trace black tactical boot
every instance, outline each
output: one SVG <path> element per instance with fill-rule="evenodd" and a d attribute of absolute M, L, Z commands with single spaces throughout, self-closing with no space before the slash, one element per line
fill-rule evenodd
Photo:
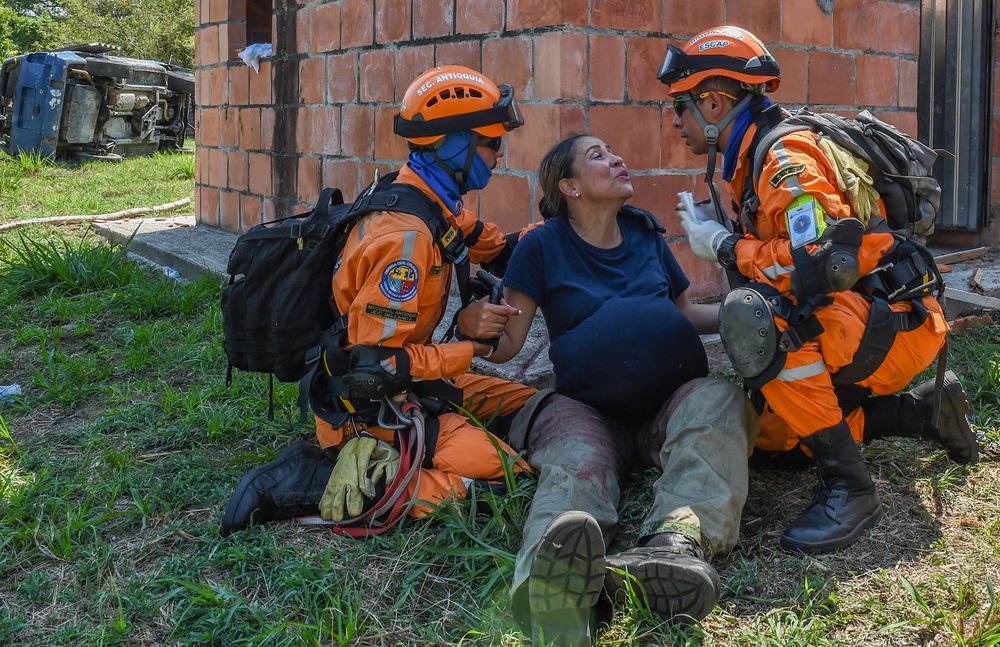
<path fill-rule="evenodd" d="M 608 569 L 606 587 L 609 597 L 620 603 L 627 599 L 629 588 L 641 587 L 652 610 L 666 619 L 681 623 L 700 621 L 714 609 L 720 594 L 720 581 L 716 569 L 706 561 L 704 552 L 696 539 L 680 533 L 668 532 L 654 535 L 646 540 L 644 545 L 607 557 Z"/>
<path fill-rule="evenodd" d="M 928 380 L 910 391 L 909 395 L 927 407 L 926 435 L 941 444 L 948 452 L 950 459 L 961 464 L 974 464 L 979 462 L 979 438 L 970 426 L 967 417 L 969 406 L 966 394 L 956 375 L 951 371 L 946 371 L 942 387 L 940 413 L 937 428 L 929 422 L 933 407 L 935 379 Z"/>
<path fill-rule="evenodd" d="M 221 533 L 224 537 L 244 529 L 253 521 L 257 523 L 289 519 L 300 516 L 319 515 L 319 504 L 335 463 L 328 458 L 321 448 L 300 439 L 282 450 L 277 459 L 253 469 L 240 482 L 235 489 L 222 519 Z"/>
<path fill-rule="evenodd" d="M 533 558 L 527 585 L 532 641 L 536 645 L 567 647 L 592 647 L 596 622 L 596 607 L 605 581 L 605 549 L 602 531 L 592 515 L 578 511 L 568 511 L 557 516 L 544 531 L 536 554 Z"/>
<path fill-rule="evenodd" d="M 780 541 L 781 547 L 786 550 L 808 553 L 825 553 L 848 546 L 856 540 L 862 531 L 875 525 L 883 516 L 882 506 L 874 485 L 846 422 L 802 438 L 802 442 L 812 451 L 817 468 L 818 484 L 815 488 L 812 503 L 786 529 Z"/>
<path fill-rule="evenodd" d="M 891 437 L 927 438 L 938 443 L 947 450 L 950 458 L 959 464 L 976 464 L 979 459 L 979 439 L 970 426 L 966 417 L 969 407 L 965 392 L 956 375 L 951 371 L 946 371 L 942 386 L 940 414 L 937 428 L 932 423 L 935 380 L 931 379 L 919 385 L 908 393 L 874 397 L 866 400 L 862 406 L 865 416 L 864 439 L 866 443 L 876 439 Z"/>

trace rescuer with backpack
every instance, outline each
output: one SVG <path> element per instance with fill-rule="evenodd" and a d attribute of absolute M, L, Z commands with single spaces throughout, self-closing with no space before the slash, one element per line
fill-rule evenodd
<path fill-rule="evenodd" d="M 393 130 L 409 143 L 410 155 L 390 186 L 374 182 L 370 190 L 415 189 L 444 216 L 441 231 L 433 231 L 429 219 L 387 209 L 366 214 L 354 225 L 333 271 L 332 297 L 342 322 L 329 332 L 308 385 L 310 403 L 317 416 L 318 447 L 300 440 L 283 450 L 276 460 L 252 470 L 237 487 L 221 522 L 224 536 L 250 524 L 313 515 L 338 524 L 361 518 L 358 526 L 386 525 L 385 518 L 363 520 L 363 516 L 408 470 L 411 476 L 392 499 L 394 510 L 419 517 L 430 511 L 426 504 L 465 496 L 472 483 L 504 483 L 504 452 L 516 456 L 501 440 L 513 417 L 536 389 L 469 372 L 473 357 L 490 355 L 509 318 L 518 312 L 498 299 L 468 299 L 470 261 L 501 272 L 516 241 L 463 207 L 466 193 L 484 188 L 503 153 L 503 135 L 524 124 L 509 84 L 498 86 L 476 70 L 452 65 L 433 68 L 418 76 L 407 89 Z M 444 315 L 455 267 L 464 302 L 455 319 L 449 343 L 433 343 L 432 334 Z M 415 407 L 426 424 L 415 443 L 405 444 Z M 449 405 L 461 405 L 495 433 L 485 431 Z"/>
<path fill-rule="evenodd" d="M 977 462 L 979 444 L 966 419 L 968 403 L 957 377 L 939 367 L 937 390 L 933 380 L 907 393 L 897 393 L 934 360 L 944 346 L 948 323 L 932 291 L 943 287 L 932 257 L 921 245 L 889 229 L 873 202 L 867 165 L 810 129 L 784 134 L 764 150 L 759 175 L 753 167 L 757 148 L 787 115 L 764 96 L 780 83 L 779 65 L 755 35 L 737 27 L 721 26 L 697 35 L 680 48 L 670 44 L 657 78 L 669 87 L 675 111 L 673 123 L 693 153 L 707 155 L 711 205 L 682 201 L 678 208 L 694 254 L 726 267 L 732 287 L 720 311 L 720 335 L 734 366 L 763 407 L 755 453 L 760 468 L 787 464 L 790 457 L 812 457 L 819 479 L 812 503 L 787 527 L 779 543 L 785 549 L 817 554 L 848 546 L 882 517 L 882 505 L 856 443 L 891 436 L 926 437 L 941 443 L 957 463 Z M 739 222 L 725 216 L 712 181 L 718 151 L 723 154 L 722 175 Z"/>

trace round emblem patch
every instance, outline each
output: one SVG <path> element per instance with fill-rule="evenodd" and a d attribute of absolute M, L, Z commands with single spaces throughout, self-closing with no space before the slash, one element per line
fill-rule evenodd
<path fill-rule="evenodd" d="M 800 214 L 792 221 L 792 228 L 795 233 L 802 234 L 810 230 L 813 225 L 813 219 L 807 214 Z"/>
<path fill-rule="evenodd" d="M 380 283 L 381 292 L 390 300 L 400 302 L 408 301 L 416 295 L 418 274 L 416 266 L 408 260 L 397 260 L 387 266 L 383 273 Z"/>

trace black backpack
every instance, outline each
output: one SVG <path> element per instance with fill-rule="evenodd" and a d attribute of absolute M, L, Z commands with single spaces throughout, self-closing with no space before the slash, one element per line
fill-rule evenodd
<path fill-rule="evenodd" d="M 353 204 L 345 204 L 342 192 L 334 188 L 324 188 L 312 212 L 254 226 L 238 238 L 228 262 L 229 284 L 222 290 L 223 342 L 228 361 L 226 384 L 231 386 L 233 369 L 270 374 L 281 382 L 297 382 L 309 372 L 306 355 L 321 344 L 325 331 L 344 324 L 332 297 L 332 278 L 335 266 L 353 226 L 367 213 L 389 210 L 411 214 L 422 218 L 441 247 L 447 262 L 469 263 L 461 233 L 452 229 L 435 200 L 413 186 L 392 183 L 395 172 L 372 184 Z M 268 417 L 273 417 L 273 400 Z"/>
<path fill-rule="evenodd" d="M 933 176 L 933 167 L 939 152 L 933 149 L 875 117 L 867 110 L 861 112 L 854 118 L 845 117 L 832 113 L 814 113 L 804 108 L 793 112 L 761 137 L 754 154 L 752 189 L 757 186 L 767 152 L 782 137 L 796 131 L 811 130 L 828 136 L 852 154 L 868 163 L 868 172 L 886 208 L 886 220 L 889 228 L 907 237 L 922 242 L 933 233 L 936 217 L 940 208 L 941 186 Z"/>

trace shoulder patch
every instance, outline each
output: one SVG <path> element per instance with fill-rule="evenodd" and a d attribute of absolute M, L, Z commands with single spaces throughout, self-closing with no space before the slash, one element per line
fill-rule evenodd
<path fill-rule="evenodd" d="M 365 314 L 408 323 L 416 323 L 417 319 L 417 313 L 394 308 L 390 308 L 371 303 L 367 303 L 365 310 Z"/>
<path fill-rule="evenodd" d="M 414 263 L 408 260 L 398 260 L 389 264 L 384 271 L 379 284 L 380 289 L 384 296 L 392 301 L 403 302 L 410 300 L 416 295 L 418 283 L 418 272 Z"/>
<path fill-rule="evenodd" d="M 782 167 L 770 178 L 769 183 L 771 186 L 777 188 L 779 184 L 789 178 L 789 177 L 802 174 L 806 168 L 805 164 L 795 164 L 793 165 L 787 165 Z"/>

